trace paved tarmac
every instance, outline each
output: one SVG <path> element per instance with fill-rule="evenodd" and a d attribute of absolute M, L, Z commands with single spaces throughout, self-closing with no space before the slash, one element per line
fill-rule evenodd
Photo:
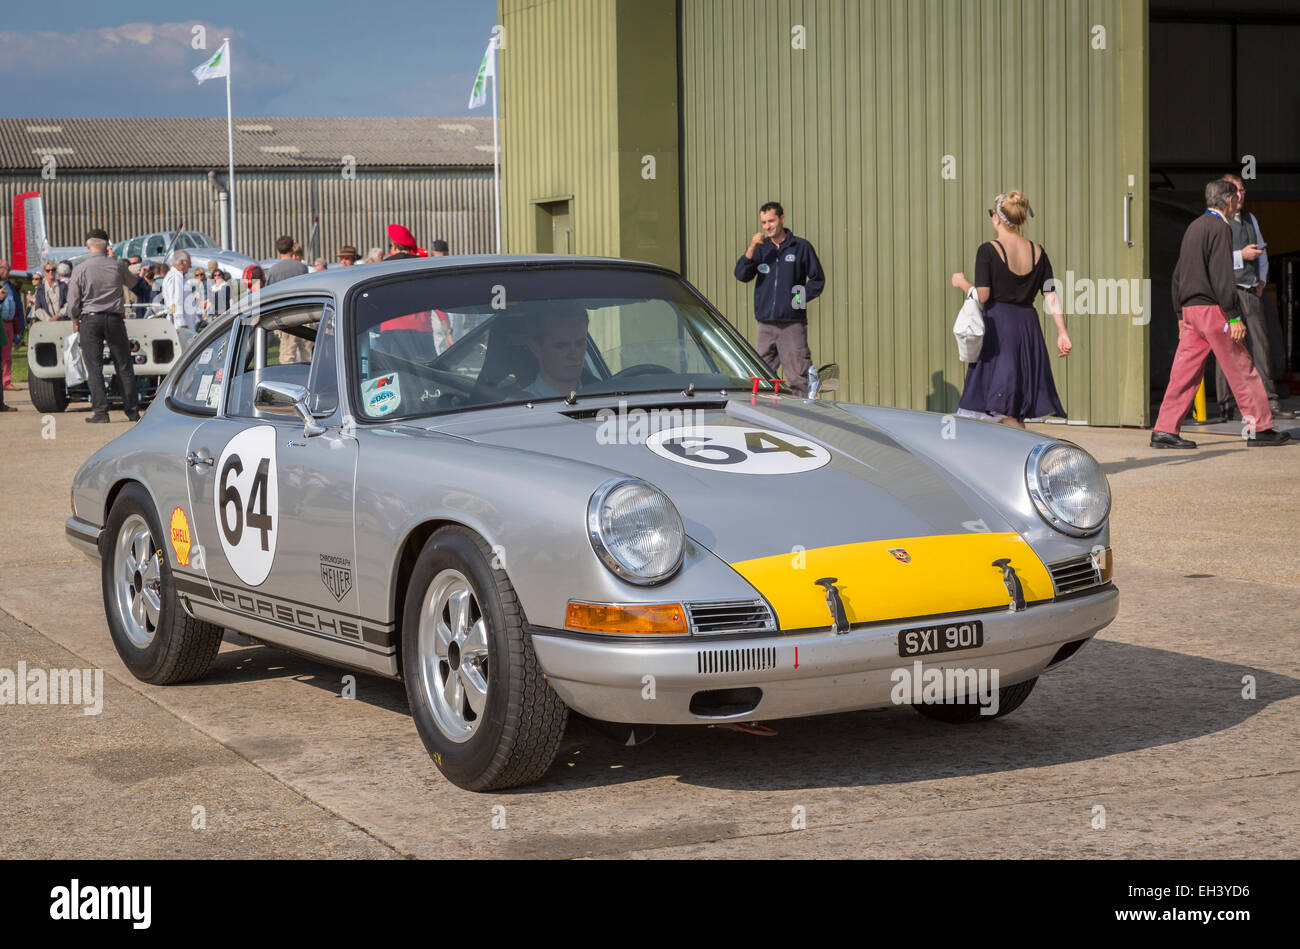
<path fill-rule="evenodd" d="M 205 680 L 160 688 L 136 682 L 119 662 L 107 634 L 97 568 L 64 541 L 69 483 L 79 463 L 127 425 L 86 426 L 80 407 L 43 422 L 23 393 L 6 394 L 22 411 L 0 417 L 0 476 L 9 502 L 0 524 L 0 667 L 103 668 L 103 711 L 93 717 L 69 706 L 0 706 L 0 857 L 1103 857 L 1296 857 L 1300 791 L 1300 447 L 1251 451 L 1234 435 L 1193 434 L 1203 445 L 1197 452 L 1152 451 L 1146 431 L 1040 426 L 1090 449 L 1104 465 L 1114 493 L 1112 533 L 1121 598 L 1120 618 L 1071 662 L 1042 678 L 1028 703 L 1007 718 L 976 728 L 953 728 L 899 709 L 773 723 L 779 735 L 767 739 L 711 728 L 670 728 L 637 749 L 613 744 L 580 720 L 572 723 L 552 773 L 535 786 L 490 796 L 462 791 L 440 777 L 417 738 L 400 684 L 360 674 L 355 700 L 340 697 L 343 672 L 271 647 L 225 645 Z M 1254 682 L 1255 698 L 1243 698 L 1243 677 Z"/>

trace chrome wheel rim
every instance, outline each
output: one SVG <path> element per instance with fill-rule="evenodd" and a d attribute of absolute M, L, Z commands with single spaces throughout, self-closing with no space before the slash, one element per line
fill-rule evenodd
<path fill-rule="evenodd" d="M 488 663 L 489 653 L 486 623 L 481 606 L 465 576 L 457 570 L 447 569 L 436 575 L 425 594 L 421 608 L 418 638 L 419 644 L 421 684 L 426 702 L 440 730 L 448 739 L 460 743 L 472 737 L 482 720 L 488 693 Z"/>
<path fill-rule="evenodd" d="M 156 635 L 161 609 L 161 564 L 162 552 L 155 544 L 147 522 L 139 514 L 132 514 L 122 523 L 115 547 L 113 575 L 115 598 L 119 618 L 130 642 L 137 647 L 146 648 Z"/>

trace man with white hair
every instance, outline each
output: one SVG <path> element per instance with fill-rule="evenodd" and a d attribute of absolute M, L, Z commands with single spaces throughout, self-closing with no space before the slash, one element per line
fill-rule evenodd
<path fill-rule="evenodd" d="M 169 260 L 170 268 L 164 278 L 162 297 L 165 309 L 177 328 L 185 328 L 194 331 L 200 316 L 196 298 L 186 285 L 186 278 L 192 261 L 184 250 L 175 250 Z"/>
<path fill-rule="evenodd" d="M 113 259 L 108 252 L 108 235 L 103 229 L 91 229 L 85 243 L 90 256 L 76 265 L 69 281 L 66 305 L 67 316 L 80 321 L 80 341 L 86 364 L 93 413 L 85 421 L 92 423 L 109 422 L 107 396 L 100 355 L 107 342 L 123 395 L 123 409 L 128 420 L 139 420 L 137 391 L 129 340 L 123 318 L 124 286 L 135 284 L 136 276 L 130 273 L 127 262 Z"/>

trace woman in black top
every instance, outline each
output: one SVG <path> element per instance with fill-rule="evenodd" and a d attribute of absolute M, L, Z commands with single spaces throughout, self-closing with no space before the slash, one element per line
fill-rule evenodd
<path fill-rule="evenodd" d="M 1065 415 L 1053 381 L 1047 349 L 1033 301 L 1041 291 L 1058 329 L 1057 344 L 1060 357 L 1067 357 L 1072 347 L 1057 294 L 1047 289 L 1054 277 L 1046 251 L 1021 236 L 1020 231 L 1031 210 L 1025 196 L 1017 190 L 998 196 L 989 212 L 997 238 L 980 246 L 976 255 L 974 286 L 984 310 L 985 334 L 978 361 L 969 367 L 957 415 L 994 420 L 1023 427 L 1024 419 Z M 962 272 L 952 276 L 952 284 L 966 294 L 973 287 Z"/>

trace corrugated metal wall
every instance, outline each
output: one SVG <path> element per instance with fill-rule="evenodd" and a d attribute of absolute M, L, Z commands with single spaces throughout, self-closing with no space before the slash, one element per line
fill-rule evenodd
<path fill-rule="evenodd" d="M 732 267 L 757 226 L 757 207 L 766 200 L 783 201 L 790 229 L 813 242 L 830 276 L 826 293 L 810 306 L 810 341 L 816 361 L 839 361 L 846 382 L 841 399 L 942 411 L 955 409 L 964 376 L 950 331 L 961 297 L 949 284 L 954 270 L 972 277 L 975 250 L 992 235 L 986 211 L 996 193 L 1018 187 L 1028 195 L 1037 215 L 1024 233 L 1047 248 L 1057 274 L 1100 279 L 1141 278 L 1146 272 L 1146 2 L 1116 0 L 681 0 L 684 246 L 684 273 L 753 340 L 752 286 L 735 282 Z M 1070 418 L 1098 424 L 1148 424 L 1147 327 L 1126 315 L 1066 317 L 1075 352 L 1065 360 L 1055 357 L 1055 328 L 1043 317 L 1058 389 Z M 1124 194 L 1133 189 L 1133 248 L 1121 241 Z M 940 177 L 945 155 L 955 158 L 956 180 Z M 792 29 L 805 27 L 806 49 L 792 49 Z M 1098 25 L 1106 29 L 1106 49 L 1092 48 Z"/>
<path fill-rule="evenodd" d="M 536 252 L 537 245 L 534 201 L 570 197 L 574 248 L 580 254 L 617 255 L 620 242 L 618 199 L 615 6 L 613 0 L 502 0 L 498 5 L 506 43 L 498 59 L 501 87 L 501 134 L 503 189 L 503 249 L 509 252 Z"/>
<path fill-rule="evenodd" d="M 344 180 L 337 171 L 236 172 L 239 230 L 238 250 L 256 258 L 274 257 L 274 239 L 285 232 L 305 243 L 311 229 L 313 207 L 320 218 L 320 248 L 332 262 L 341 244 L 353 243 L 363 255 L 372 244 L 387 250 L 386 225 L 393 222 L 406 224 L 425 248 L 437 237 L 447 240 L 453 254 L 490 253 L 494 249 L 492 170 L 401 170 L 376 172 L 358 168 L 356 180 Z M 40 191 L 44 197 L 48 236 L 52 245 L 77 245 L 90 227 L 104 226 L 115 240 L 174 227 L 181 222 L 220 241 L 218 204 L 204 173 L 127 173 L 112 175 L 63 172 L 52 182 L 33 176 L 0 175 L 4 198 L 0 213 L 0 244 L 9 255 L 13 195 L 28 190 Z"/>

